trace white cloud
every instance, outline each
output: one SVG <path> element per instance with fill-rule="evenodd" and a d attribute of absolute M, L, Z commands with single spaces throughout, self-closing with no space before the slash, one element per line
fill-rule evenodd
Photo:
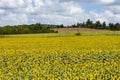
<path fill-rule="evenodd" d="M 108 9 L 112 11 L 116 14 L 119 14 L 120 12 L 120 5 L 112 5 L 114 6 L 109 6 Z"/>
<path fill-rule="evenodd" d="M 100 20 L 101 22 L 106 21 L 107 23 L 111 22 L 115 23 L 120 21 L 120 14 L 115 14 L 111 11 L 109 10 L 105 10 L 105 11 L 100 13 L 94 12 L 90 12 L 90 16 L 95 16 L 91 18 L 95 21 Z"/>
<path fill-rule="evenodd" d="M 42 0 L 34 0 L 33 3 L 34 1 L 34 6 L 39 7 L 41 7 L 45 5 Z"/>
<path fill-rule="evenodd" d="M 89 4 L 87 3 L 91 4 L 89 3 L 94 4 L 110 4 L 118 2 L 120 2 L 119 0 L 59 0 L 62 2 L 66 2 L 70 1 L 77 2 L 86 3 Z"/>
<path fill-rule="evenodd" d="M 101 3 L 106 4 L 114 3 L 116 1 L 114 0 L 101 0 Z"/>
<path fill-rule="evenodd" d="M 100 21 L 102 24 L 105 20 L 105 22 L 108 22 L 106 18 L 104 17 L 100 17 L 102 18 L 97 18 L 96 21 Z"/>
<path fill-rule="evenodd" d="M 70 9 L 70 13 L 73 14 L 79 14 L 85 11 L 82 9 L 82 8 L 74 6 L 71 6 Z"/>
<path fill-rule="evenodd" d="M 13 13 L 9 13 L 3 17 L 0 18 L 0 20 L 3 22 L 0 22 L 0 24 L 11 25 L 15 25 L 28 23 L 27 15 L 25 14 L 17 14 Z"/>
<path fill-rule="evenodd" d="M 0 7 L 3 8 L 19 8 L 24 6 L 25 4 L 23 0 L 1 0 L 0 3 Z"/>
<path fill-rule="evenodd" d="M 62 24 L 62 23 L 66 25 L 74 24 L 74 23 L 86 21 L 89 18 L 93 20 L 93 21 L 100 20 L 102 23 L 103 21 L 110 22 L 116 22 L 120 21 L 120 5 L 117 4 L 120 3 L 120 0 L 0 0 L 0 25 L 4 25 L 11 24 L 9 25 L 22 24 L 29 24 L 37 22 L 53 24 Z M 101 12 L 96 12 L 99 11 L 96 7 L 96 11 L 92 10 L 91 11 L 87 11 L 79 4 L 81 4 L 86 2 L 88 9 L 90 5 L 88 3 L 101 5 L 102 6 L 104 6 L 104 10 Z"/>
<path fill-rule="evenodd" d="M 48 24 L 52 23 L 59 24 L 63 24 L 64 23 L 66 25 L 71 24 L 73 24 L 79 21 L 76 19 L 76 18 L 68 16 L 56 15 L 49 14 L 47 15 L 42 15 L 42 17 L 45 21 L 43 22 Z"/>
<path fill-rule="evenodd" d="M 5 12 L 5 10 L 1 9 L 0 10 L 0 15 L 4 14 Z"/>

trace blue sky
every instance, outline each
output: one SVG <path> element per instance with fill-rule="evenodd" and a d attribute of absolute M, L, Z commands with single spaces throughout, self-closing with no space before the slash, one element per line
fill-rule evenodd
<path fill-rule="evenodd" d="M 120 0 L 0 0 L 0 26 L 9 25 L 27 24 L 32 24 L 38 22 L 45 24 L 60 24 L 69 25 L 74 24 L 78 22 L 82 22 L 88 20 L 86 19 L 90 19 L 94 21 L 100 20 L 101 22 L 106 21 L 107 23 L 111 22 L 115 23 L 120 22 Z"/>
<path fill-rule="evenodd" d="M 85 11 L 87 12 L 92 11 L 96 11 L 97 13 L 102 11 L 105 10 L 105 7 L 100 5 L 95 4 L 91 4 L 87 5 L 89 4 L 82 4 L 84 3 L 80 4 Z"/>

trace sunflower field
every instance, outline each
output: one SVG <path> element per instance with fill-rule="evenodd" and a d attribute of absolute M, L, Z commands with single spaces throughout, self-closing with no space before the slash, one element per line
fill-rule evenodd
<path fill-rule="evenodd" d="M 29 37 L 21 37 L 17 38 L 13 37 L 5 38 L 0 38 L 0 80 L 120 80 L 120 36 L 107 36 L 103 35 L 101 36 L 77 36 L 57 37 L 33 37 L 35 38 Z"/>

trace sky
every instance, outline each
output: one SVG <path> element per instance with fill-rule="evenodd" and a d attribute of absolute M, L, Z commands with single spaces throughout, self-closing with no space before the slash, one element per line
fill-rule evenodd
<path fill-rule="evenodd" d="M 58 24 L 71 25 L 76 23 L 79 22 L 79 23 L 84 22 L 88 19 L 90 19 L 94 21 L 94 22 L 98 20 L 102 22 L 105 21 L 108 23 L 113 22 L 111 23 L 115 23 L 120 22 L 120 0 L 0 0 L 0 26 L 11 25 L 31 24 L 33 24 L 39 22 L 43 24 Z"/>

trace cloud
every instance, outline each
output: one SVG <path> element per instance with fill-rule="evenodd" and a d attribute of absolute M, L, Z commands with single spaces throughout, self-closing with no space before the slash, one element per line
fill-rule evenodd
<path fill-rule="evenodd" d="M 59 15 L 45 14 L 46 15 L 42 15 L 42 17 L 45 21 L 43 22 L 49 24 L 51 23 L 62 24 L 64 23 L 66 25 L 71 24 L 73 24 L 79 21 L 76 19 L 76 18 L 68 16 Z M 56 22 L 56 20 L 57 20 L 57 21 Z"/>
<path fill-rule="evenodd" d="M 93 21 L 100 20 L 102 23 L 103 21 L 110 22 L 116 22 L 120 21 L 120 5 L 117 3 L 120 3 L 120 0 L 0 0 L 0 25 L 5 25 L 10 24 L 8 25 L 25 24 L 31 24 L 37 22 L 53 24 L 61 24 L 70 25 L 78 22 L 82 22 L 87 20 L 89 18 L 93 20 Z M 103 6 L 102 12 L 98 12 L 97 7 L 96 10 L 92 10 L 88 11 L 82 7 L 81 3 L 83 3 L 89 8 L 90 5 L 93 5 L 95 4 L 96 7 L 96 4 L 100 6 Z M 90 4 L 87 3 L 92 3 L 89 5 Z"/>
<path fill-rule="evenodd" d="M 62 2 L 66 2 L 70 1 L 83 3 L 87 3 L 88 5 L 88 3 L 95 4 L 111 4 L 119 1 L 117 0 L 59 0 Z"/>
<path fill-rule="evenodd" d="M 9 8 L 7 9 L 18 8 L 23 7 L 25 3 L 24 2 L 23 0 L 0 0 L 0 8 L 7 8 L 5 9 Z"/>
<path fill-rule="evenodd" d="M 33 22 L 31 21 L 36 22 L 36 20 L 37 20 L 44 23 L 60 24 L 62 24 L 62 23 L 67 25 L 68 24 L 72 24 L 79 21 L 76 17 L 81 14 L 85 12 L 84 11 L 78 4 L 71 2 L 67 2 L 61 3 L 60 4 L 58 0 L 54 0 L 54 3 L 53 0 L 36 0 L 32 1 L 26 1 L 26 3 L 30 4 L 26 6 L 25 5 L 21 5 L 26 7 L 23 7 L 19 6 L 17 10 L 16 8 L 18 7 L 12 6 L 8 6 L 13 9 L 11 11 L 7 10 L 9 9 L 3 8 L 6 9 L 9 14 L 7 14 L 3 16 L 2 17 L 2 21 L 10 23 L 17 24 L 19 23 L 20 24 L 24 22 L 26 23 L 26 18 L 29 17 L 31 18 L 28 18 L 28 22 L 32 22 L 31 23 Z M 23 16 L 22 17 L 21 14 L 23 15 L 23 14 L 27 16 Z M 12 18 L 12 20 L 7 20 L 10 18 Z M 16 16 L 21 16 L 19 17 Z M 22 20 L 23 22 L 20 21 Z M 24 1 L 23 3 L 25 3 Z"/>
<path fill-rule="evenodd" d="M 120 20 L 120 14 L 114 14 L 112 11 L 108 10 L 103 11 L 105 12 L 98 13 L 93 11 L 91 12 L 90 13 L 91 16 L 95 16 L 91 18 L 95 21 L 100 20 L 101 22 L 106 21 L 108 23 L 112 22 L 113 23 L 119 22 Z"/>
<path fill-rule="evenodd" d="M 25 14 L 21 14 L 11 13 L 7 13 L 5 16 L 0 18 L 0 22 L 1 20 L 0 24 L 2 24 L 5 25 L 3 24 L 8 25 L 16 25 L 28 23 L 27 15 Z"/>
<path fill-rule="evenodd" d="M 106 4 L 110 4 L 115 2 L 115 0 L 100 0 L 101 3 Z"/>
<path fill-rule="evenodd" d="M 107 8 L 116 14 L 120 14 L 120 5 L 112 5 L 114 6 L 110 6 Z"/>
<path fill-rule="evenodd" d="M 0 9 L 0 15 L 4 14 L 5 12 L 5 10 L 4 9 Z"/>

